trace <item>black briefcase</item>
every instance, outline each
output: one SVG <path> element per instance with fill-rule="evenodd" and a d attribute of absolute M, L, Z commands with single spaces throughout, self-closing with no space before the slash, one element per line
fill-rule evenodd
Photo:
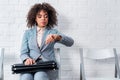
<path fill-rule="evenodd" d="M 17 64 L 13 64 L 12 67 L 12 71 L 13 75 L 14 73 L 18 74 L 16 73 L 22 73 L 35 72 L 40 71 L 53 70 L 57 70 L 58 69 L 57 65 L 55 61 L 44 61 L 46 62 L 41 62 L 31 65 Z"/>

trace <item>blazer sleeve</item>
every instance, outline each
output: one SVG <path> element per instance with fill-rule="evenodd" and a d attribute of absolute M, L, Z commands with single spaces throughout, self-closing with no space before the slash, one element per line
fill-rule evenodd
<path fill-rule="evenodd" d="M 28 39 L 28 31 L 26 30 L 23 36 L 21 47 L 21 51 L 20 49 L 21 54 L 20 57 L 23 62 L 28 58 L 31 58 L 29 56 L 29 52 Z"/>
<path fill-rule="evenodd" d="M 56 33 L 62 37 L 60 41 L 56 41 L 58 42 L 65 45 L 69 47 L 73 45 L 74 44 L 74 40 L 72 38 L 65 35 L 61 33 L 57 30 L 56 29 Z"/>

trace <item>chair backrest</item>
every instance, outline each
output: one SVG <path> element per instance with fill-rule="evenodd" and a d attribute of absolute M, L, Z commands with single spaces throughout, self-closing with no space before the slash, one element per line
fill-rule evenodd
<path fill-rule="evenodd" d="M 60 48 L 54 48 L 56 60 L 59 66 L 60 66 Z"/>
<path fill-rule="evenodd" d="M 102 59 L 115 57 L 114 52 L 114 51 L 115 50 L 111 49 L 106 48 L 108 49 L 104 48 L 97 49 L 99 48 L 85 48 L 87 49 L 83 49 L 84 51 L 84 55 L 82 56 L 87 58 L 94 59 Z"/>
<path fill-rule="evenodd" d="M 3 80 L 4 73 L 3 66 L 4 54 L 4 48 L 0 48 L 0 80 Z"/>

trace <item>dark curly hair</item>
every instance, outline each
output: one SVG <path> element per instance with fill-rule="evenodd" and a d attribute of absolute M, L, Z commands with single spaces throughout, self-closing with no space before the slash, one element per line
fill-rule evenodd
<path fill-rule="evenodd" d="M 27 17 L 27 21 L 26 19 L 27 23 L 27 27 L 30 28 L 31 28 L 35 25 L 37 25 L 35 20 L 36 18 L 37 13 L 42 10 L 45 10 L 48 14 L 48 22 L 47 27 L 53 28 L 56 24 L 57 26 L 57 13 L 55 9 L 49 4 L 44 2 L 45 3 L 40 3 L 33 5 L 29 11 Z"/>

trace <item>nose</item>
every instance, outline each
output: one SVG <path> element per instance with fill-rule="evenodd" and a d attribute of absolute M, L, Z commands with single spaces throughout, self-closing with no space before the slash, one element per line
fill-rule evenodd
<path fill-rule="evenodd" d="M 41 19 L 44 20 L 45 20 L 45 19 L 44 15 Z"/>

